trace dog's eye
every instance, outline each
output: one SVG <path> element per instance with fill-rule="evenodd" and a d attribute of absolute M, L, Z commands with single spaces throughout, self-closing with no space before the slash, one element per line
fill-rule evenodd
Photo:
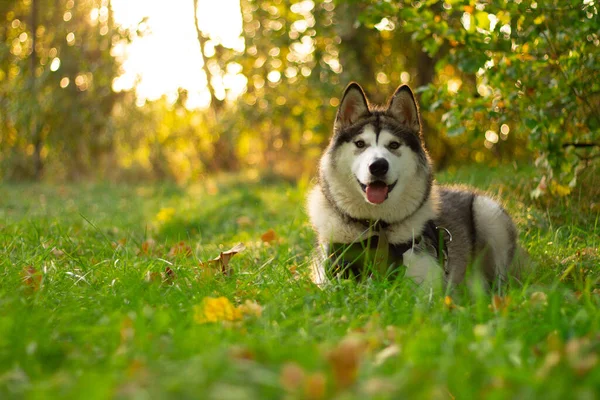
<path fill-rule="evenodd" d="M 395 141 L 393 142 L 391 142 L 388 146 L 390 149 L 395 150 L 399 148 L 400 147 L 400 143 Z"/>
<path fill-rule="evenodd" d="M 359 140 L 355 142 L 356 147 L 359 148 L 364 148 L 365 146 L 365 142 L 363 140 Z"/>

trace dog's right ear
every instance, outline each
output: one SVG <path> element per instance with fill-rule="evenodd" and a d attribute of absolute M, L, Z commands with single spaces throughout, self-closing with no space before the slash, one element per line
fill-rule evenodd
<path fill-rule="evenodd" d="M 369 114 L 368 101 L 362 88 L 358 83 L 352 82 L 346 88 L 336 116 L 335 125 L 336 128 L 350 125 L 357 121 L 361 116 Z"/>

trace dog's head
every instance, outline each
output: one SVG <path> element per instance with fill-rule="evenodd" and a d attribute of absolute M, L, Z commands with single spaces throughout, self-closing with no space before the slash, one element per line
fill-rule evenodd
<path fill-rule="evenodd" d="M 399 201 L 407 200 L 404 194 L 407 188 L 419 192 L 427 189 L 420 182 L 427 182 L 431 175 L 429 158 L 421 140 L 421 126 L 418 108 L 411 90 L 407 85 L 400 86 L 384 107 L 371 106 L 362 89 L 357 83 L 351 83 L 346 89 L 339 107 L 334 126 L 334 133 L 327 151 L 321 162 L 321 172 L 336 202 L 342 202 L 341 207 L 349 210 L 352 216 L 372 218 L 384 218 L 391 210 L 391 202 L 397 206 Z M 357 216 L 352 214 L 352 209 L 356 209 Z"/>

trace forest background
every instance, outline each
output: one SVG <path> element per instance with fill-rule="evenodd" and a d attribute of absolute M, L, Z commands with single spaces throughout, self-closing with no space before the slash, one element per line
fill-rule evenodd
<path fill-rule="evenodd" d="M 152 34 L 153 18 L 143 18 L 128 27 L 115 21 L 115 7 L 109 0 L 0 0 L 0 178 L 4 180 L 75 180 L 88 179 L 136 181 L 154 179 L 190 182 L 217 171 L 245 170 L 297 179 L 314 175 L 317 156 L 326 144 L 342 90 L 349 81 L 360 81 L 373 101 L 383 103 L 399 84 L 407 83 L 418 93 L 428 146 L 439 170 L 467 163 L 496 165 L 518 161 L 539 167 L 532 194 L 568 194 L 577 184 L 577 176 L 597 158 L 600 142 L 600 21 L 595 0 L 493 1 L 454 0 L 388 1 L 328 1 L 241 0 L 229 15 L 215 13 L 213 4 L 196 0 L 177 3 L 173 24 L 188 22 L 196 40 L 193 47 L 172 47 L 191 59 L 200 59 L 194 77 L 203 87 L 201 93 L 191 93 L 183 86 L 176 93 L 152 99 L 140 97 L 138 81 L 122 84 L 128 47 Z M 236 33 L 237 40 L 228 42 L 210 31 L 210 19 Z M 170 57 L 156 50 L 155 59 Z M 165 78 L 175 72 L 164 70 Z"/>

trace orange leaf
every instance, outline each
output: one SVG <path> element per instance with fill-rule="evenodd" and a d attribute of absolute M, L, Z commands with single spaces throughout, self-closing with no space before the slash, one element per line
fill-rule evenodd
<path fill-rule="evenodd" d="M 187 257 L 191 256 L 192 255 L 192 251 L 191 247 L 186 245 L 185 242 L 182 241 L 177 244 L 171 248 L 168 254 L 169 257 L 174 257 L 178 255 L 183 255 Z"/>
<path fill-rule="evenodd" d="M 507 297 L 502 297 L 498 295 L 494 295 L 490 307 L 494 312 L 502 311 L 506 311 L 510 305 L 511 301 L 510 297 L 506 296 Z"/>
<path fill-rule="evenodd" d="M 154 248 L 155 244 L 155 241 L 152 239 L 150 238 L 142 242 L 140 252 L 143 254 L 148 254 L 151 249 Z"/>
<path fill-rule="evenodd" d="M 366 343 L 360 339 L 352 337 L 344 338 L 341 343 L 329 353 L 328 360 L 332 368 L 335 382 L 338 388 L 342 389 L 351 386 L 356 380 L 359 366 L 363 353 L 366 348 Z"/>
<path fill-rule="evenodd" d="M 261 235 L 261 240 L 266 243 L 270 243 L 276 240 L 277 236 L 274 230 L 273 229 L 269 229 L 269 230 Z"/>
<path fill-rule="evenodd" d="M 306 379 L 304 391 L 305 391 L 305 398 L 312 400 L 319 400 L 325 398 L 326 390 L 326 379 L 324 373 L 314 373 Z"/>
<path fill-rule="evenodd" d="M 233 346 L 229 349 L 228 353 L 229 357 L 237 361 L 250 361 L 255 360 L 256 356 L 255 355 L 252 351 L 245 347 L 241 346 Z"/>
<path fill-rule="evenodd" d="M 42 274 L 36 270 L 33 266 L 24 267 L 21 273 L 23 283 L 24 283 L 30 288 L 34 291 L 38 291 L 41 286 L 42 280 Z"/>
<path fill-rule="evenodd" d="M 279 381 L 282 387 L 287 391 L 291 392 L 295 392 L 304 383 L 305 379 L 305 372 L 302 367 L 297 364 L 293 362 L 289 362 L 283 365 L 281 372 Z"/>

